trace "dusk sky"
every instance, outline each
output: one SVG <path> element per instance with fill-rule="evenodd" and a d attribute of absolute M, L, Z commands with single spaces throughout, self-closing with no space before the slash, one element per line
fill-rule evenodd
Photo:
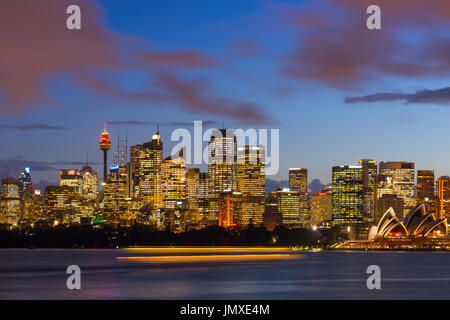
<path fill-rule="evenodd" d="M 158 123 L 167 155 L 176 142 L 170 142 L 170 133 L 177 128 L 192 129 L 194 120 L 224 123 L 227 128 L 280 128 L 280 172 L 270 179 L 286 179 L 289 167 L 304 167 L 309 169 L 309 180 L 317 178 L 324 183 L 330 182 L 332 165 L 356 164 L 358 159 L 371 158 L 380 161 L 413 161 L 418 169 L 434 169 L 437 176 L 450 174 L 450 90 L 448 81 L 450 74 L 450 1 L 376 0 L 267 1 L 167 0 L 105 0 L 101 1 L 83 0 L 2 0 L 0 10 L 0 177 L 17 176 L 24 166 L 30 166 L 34 183 L 45 180 L 52 184 L 58 182 L 58 168 L 81 168 L 88 153 L 90 164 L 100 173 L 102 156 L 97 144 L 106 120 L 113 144 L 109 156 L 110 161 L 115 151 L 118 128 L 124 134 L 127 127 L 129 145 L 149 141 Z M 80 5 L 82 12 L 82 30 L 69 31 L 66 27 L 66 7 L 71 4 Z M 371 3 L 381 6 L 382 30 L 368 30 L 366 9 Z"/>

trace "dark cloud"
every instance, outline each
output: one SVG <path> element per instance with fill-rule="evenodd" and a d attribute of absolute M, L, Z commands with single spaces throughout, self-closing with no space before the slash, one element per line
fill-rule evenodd
<path fill-rule="evenodd" d="M 440 89 L 432 90 L 424 90 L 413 93 L 376 93 L 363 96 L 353 97 L 346 97 L 344 102 L 349 104 L 351 103 L 366 102 L 368 103 L 381 102 L 404 101 L 402 102 L 413 104 L 425 104 L 425 103 L 446 105 L 450 104 L 450 87 Z"/>
<path fill-rule="evenodd" d="M 0 12 L 0 38 L 2 39 L 0 84 L 0 114 L 11 115 L 23 114 L 32 107 L 40 106 L 59 107 L 62 103 L 52 99 L 47 87 L 49 79 L 66 74 L 76 87 L 85 88 L 105 98 L 135 102 L 141 102 L 154 106 L 170 104 L 189 112 L 217 115 L 253 122 L 260 122 L 264 117 L 259 107 L 250 103 L 236 99 L 219 97 L 215 95 L 209 85 L 198 86 L 191 76 L 184 79 L 177 74 L 196 70 L 220 66 L 220 62 L 208 54 L 194 50 L 164 51 L 149 50 L 154 44 L 147 40 L 121 34 L 109 28 L 105 22 L 103 8 L 94 0 L 77 0 L 82 12 L 82 30 L 69 31 L 65 26 L 66 8 L 74 2 L 70 0 L 20 0 L 4 0 Z M 149 85 L 142 93 L 130 93 L 121 86 L 101 75 L 105 73 L 131 73 L 137 71 L 144 73 L 150 79 L 155 79 L 159 86 Z M 196 90 L 191 94 L 186 94 L 186 89 Z"/>
<path fill-rule="evenodd" d="M 0 129 L 12 129 L 21 131 L 42 130 L 66 130 L 67 128 L 59 126 L 55 126 L 46 124 L 38 123 L 33 123 L 35 124 L 30 124 L 10 125 L 0 125 Z"/>
<path fill-rule="evenodd" d="M 382 10 L 382 30 L 368 30 L 365 25 L 367 17 L 366 8 L 375 1 L 369 0 L 325 0 L 322 5 L 326 4 L 327 10 L 320 6 L 316 8 L 283 8 L 285 19 L 297 33 L 294 50 L 288 55 L 282 73 L 291 79 L 304 80 L 316 80 L 337 87 L 353 89 L 382 76 L 411 77 L 437 76 L 442 77 L 450 75 L 450 46 L 447 32 L 450 25 L 450 1 L 446 0 L 423 1 L 415 0 L 377 1 Z M 420 30 L 420 36 L 414 41 L 406 41 L 405 33 L 412 33 Z"/>
<path fill-rule="evenodd" d="M 85 165 L 86 161 L 70 161 L 48 162 L 40 162 L 26 159 L 21 156 L 15 156 L 15 157 L 3 159 L 0 159 L 0 179 L 9 177 L 18 178 L 19 174 L 23 171 L 25 167 L 30 167 L 32 172 L 37 172 L 54 171 L 66 167 L 80 168 Z M 101 165 L 103 162 L 89 162 L 89 165 Z"/>
<path fill-rule="evenodd" d="M 193 126 L 194 122 L 195 121 L 189 122 L 152 122 L 136 120 L 128 120 L 126 121 L 109 121 L 108 123 L 112 125 L 135 125 L 139 126 L 144 125 L 150 125 L 154 126 L 158 125 L 163 126 Z M 217 123 L 217 121 L 209 120 L 201 120 L 203 126 L 209 126 Z"/>
<path fill-rule="evenodd" d="M 19 174 L 23 171 L 25 167 L 30 167 L 32 171 L 47 171 L 54 170 L 54 167 L 46 163 L 44 163 L 28 160 L 20 156 L 16 156 L 16 157 L 4 159 L 0 159 L 0 178 L 6 178 L 10 177 L 14 178 L 18 178 Z"/>

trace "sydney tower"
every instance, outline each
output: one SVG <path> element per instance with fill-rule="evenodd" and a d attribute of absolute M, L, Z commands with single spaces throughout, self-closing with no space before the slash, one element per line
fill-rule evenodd
<path fill-rule="evenodd" d="M 107 179 L 107 151 L 111 148 L 111 144 L 109 136 L 109 134 L 106 129 L 106 122 L 104 122 L 104 130 L 100 138 L 99 144 L 100 148 L 103 152 L 104 156 L 104 161 L 103 182 L 106 183 Z"/>

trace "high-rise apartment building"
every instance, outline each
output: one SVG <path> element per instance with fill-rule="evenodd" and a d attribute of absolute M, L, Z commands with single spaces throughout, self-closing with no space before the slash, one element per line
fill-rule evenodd
<path fill-rule="evenodd" d="M 404 205 L 403 216 L 407 214 L 414 205 L 415 201 L 414 196 L 414 191 L 415 181 L 414 177 L 415 171 L 413 162 L 381 162 L 379 165 L 379 172 L 381 176 L 385 176 L 381 180 L 383 185 L 379 187 L 378 197 L 380 197 L 384 194 L 394 194 L 403 199 Z M 398 213 L 400 218 L 401 213 Z"/>
<path fill-rule="evenodd" d="M 217 129 L 212 132 L 208 146 L 208 165 L 209 185 L 210 207 L 206 217 L 209 222 L 214 224 L 218 224 L 218 201 L 220 193 L 227 191 L 236 191 L 238 186 L 237 171 L 237 139 L 232 129 Z"/>
<path fill-rule="evenodd" d="M 250 224 L 259 225 L 262 223 L 265 204 L 265 184 L 264 161 L 265 150 L 263 146 L 245 146 L 238 148 L 238 188 L 242 195 L 242 214 L 239 222 L 241 226 L 246 226 Z"/>
<path fill-rule="evenodd" d="M 332 169 L 332 208 L 333 212 L 332 217 L 332 225 L 346 225 L 363 223 L 363 201 L 364 197 L 363 170 L 362 166 L 334 166 Z"/>

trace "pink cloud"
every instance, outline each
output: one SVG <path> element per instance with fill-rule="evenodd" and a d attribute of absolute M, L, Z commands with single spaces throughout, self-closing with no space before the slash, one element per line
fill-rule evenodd
<path fill-rule="evenodd" d="M 298 35 L 295 41 L 295 48 L 287 57 L 282 73 L 290 78 L 301 80 L 316 80 L 334 86 L 344 88 L 354 88 L 385 75 L 403 77 L 443 76 L 450 74 L 450 47 L 444 33 L 449 29 L 450 1 L 440 0 L 427 2 L 415 0 L 383 1 L 355 0 L 327 0 L 327 11 L 310 8 L 306 11 L 295 9 L 284 11 L 286 19 L 291 22 L 291 28 L 298 29 Z M 367 17 L 366 8 L 373 3 L 379 4 L 382 10 L 382 30 L 367 30 L 365 25 Z M 413 35 L 418 30 L 427 40 L 421 41 L 407 41 L 412 39 L 402 38 L 406 34 Z M 305 19 L 305 12 L 309 13 L 309 18 Z"/>
<path fill-rule="evenodd" d="M 77 85 L 87 88 L 101 95 L 112 96 L 124 99 L 144 100 L 148 102 L 174 102 L 183 110 L 230 116 L 241 120 L 241 114 L 236 110 L 230 113 L 225 112 L 219 107 L 207 105 L 202 99 L 207 96 L 209 102 L 218 102 L 227 100 L 213 95 L 206 86 L 196 86 L 185 82 L 183 87 L 182 79 L 176 78 L 180 82 L 166 82 L 167 87 L 152 89 L 139 94 L 129 93 L 104 77 L 99 77 L 96 71 L 116 71 L 120 72 L 140 70 L 148 73 L 149 77 L 155 77 L 160 70 L 195 70 L 199 68 L 217 67 L 219 62 L 208 54 L 192 50 L 170 51 L 172 52 L 144 50 L 139 48 L 149 45 L 149 41 L 120 34 L 106 27 L 102 14 L 102 8 L 91 0 L 76 0 L 82 11 L 82 30 L 69 31 L 66 27 L 66 8 L 74 2 L 70 0 L 20 0 L 4 0 L 0 12 L 0 37 L 2 41 L 0 53 L 0 114 L 11 115 L 22 114 L 31 108 L 37 106 L 53 106 L 59 104 L 51 99 L 46 85 L 51 77 L 68 74 L 74 78 Z M 264 118 L 257 106 L 229 99 L 228 103 L 234 108 L 240 109 L 244 115 L 250 112 L 258 119 Z M 191 89 L 196 90 L 195 94 L 187 92 Z M 173 90 L 163 90 L 172 86 Z"/>

